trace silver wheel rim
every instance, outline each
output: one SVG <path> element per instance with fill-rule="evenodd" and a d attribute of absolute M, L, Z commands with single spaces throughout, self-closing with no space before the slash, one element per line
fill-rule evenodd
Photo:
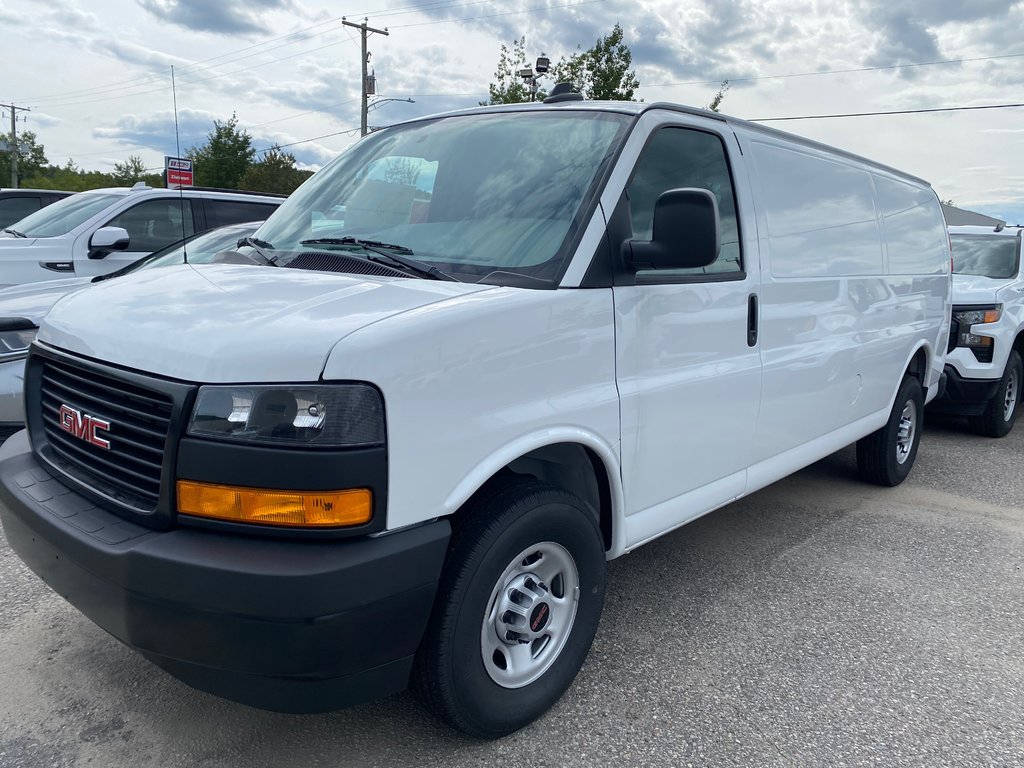
<path fill-rule="evenodd" d="M 1004 421 L 1009 421 L 1014 413 L 1017 401 L 1019 384 L 1017 370 L 1016 368 L 1010 368 L 1005 394 L 1004 405 Z"/>
<path fill-rule="evenodd" d="M 577 611 L 579 596 L 579 574 L 574 560 L 568 550 L 556 542 L 542 542 L 525 549 L 507 566 L 497 581 L 488 601 L 481 628 L 481 653 L 485 669 L 495 683 L 505 688 L 520 688 L 534 682 L 548 670 L 561 653 L 571 633 Z"/>
<path fill-rule="evenodd" d="M 902 464 L 907 461 L 911 452 L 914 442 L 916 430 L 917 413 L 914 401 L 910 400 L 906 403 L 902 412 L 897 433 L 896 458 L 898 464 Z"/>

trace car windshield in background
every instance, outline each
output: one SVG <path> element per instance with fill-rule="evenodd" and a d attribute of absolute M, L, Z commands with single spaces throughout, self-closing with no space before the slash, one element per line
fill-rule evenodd
<path fill-rule="evenodd" d="M 43 237 L 54 237 L 66 234 L 119 199 L 122 195 L 86 192 L 70 196 L 45 207 L 11 225 L 11 228 L 30 238 Z"/>
<path fill-rule="evenodd" d="M 631 118 L 621 114 L 561 110 L 461 116 L 422 121 L 371 134 L 318 173 L 291 196 L 257 233 L 260 239 L 273 245 L 276 264 L 286 266 L 300 252 L 358 250 L 358 245 L 324 241 L 353 238 L 370 243 L 400 245 L 417 259 L 466 281 L 503 282 L 495 273 L 513 273 L 550 282 L 560 275 L 563 259 L 605 164 L 609 162 Z"/>
<path fill-rule="evenodd" d="M 1017 237 L 984 235 L 963 235 L 950 236 L 952 248 L 954 274 L 971 275 L 1002 279 L 1014 277 L 1017 273 L 1021 239 Z"/>
<path fill-rule="evenodd" d="M 231 225 L 208 231 L 177 242 L 135 263 L 120 273 L 125 274 L 147 269 L 174 265 L 184 263 L 186 249 L 189 264 L 202 264 L 211 262 L 218 253 L 235 248 L 239 239 L 253 234 L 259 225 L 258 222 L 239 225 Z"/>

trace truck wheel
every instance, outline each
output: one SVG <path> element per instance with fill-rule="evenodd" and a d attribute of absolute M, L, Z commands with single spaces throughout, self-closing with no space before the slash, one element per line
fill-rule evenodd
<path fill-rule="evenodd" d="M 860 474 L 865 481 L 884 486 L 897 486 L 907 477 L 915 461 L 923 423 L 923 394 L 919 381 L 911 376 L 905 376 L 901 384 L 888 421 L 885 426 L 857 442 L 857 461 Z"/>
<path fill-rule="evenodd" d="M 1004 372 L 995 394 L 987 405 L 985 412 L 981 416 L 970 417 L 970 425 L 975 432 L 982 435 L 995 438 L 1003 437 L 1011 431 L 1016 418 L 1024 374 L 1020 354 L 1015 350 L 1011 350 Z"/>
<path fill-rule="evenodd" d="M 518 479 L 474 500 L 452 538 L 430 621 L 414 665 L 412 688 L 429 709 L 456 728 L 479 738 L 497 738 L 525 726 L 546 711 L 567 689 L 583 664 L 597 630 L 605 593 L 605 549 L 595 514 L 579 497 L 531 479 Z"/>

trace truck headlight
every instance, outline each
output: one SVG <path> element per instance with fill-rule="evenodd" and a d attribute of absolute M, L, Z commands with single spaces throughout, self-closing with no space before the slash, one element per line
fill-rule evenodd
<path fill-rule="evenodd" d="M 384 409 L 380 393 L 370 385 L 353 383 L 329 385 L 204 386 L 200 388 L 187 430 L 189 435 L 248 443 L 301 447 L 364 447 L 383 444 L 385 440 Z"/>
<path fill-rule="evenodd" d="M 993 337 L 974 333 L 974 326 L 989 324 L 998 322 L 1002 313 L 1002 305 L 956 307 L 953 308 L 952 315 L 953 320 L 958 323 L 959 331 L 955 346 L 970 349 L 978 361 L 984 363 L 990 363 L 993 358 L 994 341 Z"/>
<path fill-rule="evenodd" d="M 20 359 L 27 357 L 29 347 L 37 334 L 38 328 L 28 320 L 17 318 L 0 319 L 0 361 L 5 361 Z"/>
<path fill-rule="evenodd" d="M 968 326 L 979 324 L 995 323 L 1000 319 L 1002 311 L 1002 305 L 996 305 L 994 306 L 969 308 L 954 310 L 953 317 L 963 326 Z"/>

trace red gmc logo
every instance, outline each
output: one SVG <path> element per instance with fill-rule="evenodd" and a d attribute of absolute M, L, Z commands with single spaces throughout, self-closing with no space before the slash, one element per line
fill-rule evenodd
<path fill-rule="evenodd" d="M 76 437 L 102 449 L 110 450 L 110 441 L 97 434 L 101 431 L 106 432 L 110 430 L 110 422 L 85 414 L 62 403 L 59 414 L 60 425 L 61 429 Z"/>

